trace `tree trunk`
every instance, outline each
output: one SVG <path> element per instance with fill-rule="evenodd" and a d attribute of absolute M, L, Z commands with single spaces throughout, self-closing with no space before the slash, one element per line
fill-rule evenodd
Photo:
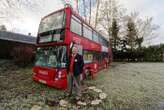
<path fill-rule="evenodd" d="M 83 0 L 83 6 L 84 16 L 85 21 L 86 19 L 86 9 L 85 0 Z"/>
<path fill-rule="evenodd" d="M 95 29 L 97 26 L 99 13 L 100 1 L 101 0 L 97 0 L 96 15 L 95 20 Z"/>
<path fill-rule="evenodd" d="M 89 13 L 89 26 L 91 22 L 91 13 L 92 15 L 91 8 L 92 10 L 91 5 L 92 5 L 91 2 L 92 4 L 91 0 L 90 0 L 90 4 L 89 9 L 90 10 Z"/>

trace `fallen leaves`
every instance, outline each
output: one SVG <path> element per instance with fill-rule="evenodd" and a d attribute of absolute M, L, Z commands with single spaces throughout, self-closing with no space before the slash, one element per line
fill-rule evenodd
<path fill-rule="evenodd" d="M 89 87 L 87 88 L 91 90 L 93 90 L 97 88 L 95 86 L 91 86 Z"/>
<path fill-rule="evenodd" d="M 90 90 L 93 90 L 94 92 L 101 93 L 102 91 L 102 90 L 95 87 L 95 86 L 91 86 L 87 88 Z"/>
<path fill-rule="evenodd" d="M 105 93 L 100 93 L 99 96 L 100 99 L 102 100 L 107 98 L 107 94 Z"/>
<path fill-rule="evenodd" d="M 77 103 L 77 106 L 82 106 L 80 107 L 89 106 L 95 106 L 100 104 L 103 103 L 103 99 L 104 101 L 107 97 L 107 94 L 103 92 L 102 91 L 102 90 L 97 88 L 94 86 L 89 86 L 91 87 L 87 87 L 87 88 L 83 93 L 82 91 L 82 95 L 81 99 L 76 102 L 76 100 L 74 103 L 70 101 L 70 102 L 72 105 L 76 105 Z M 63 107 L 68 107 L 69 103 L 69 102 L 64 99 L 61 99 L 59 103 L 60 106 Z"/>
<path fill-rule="evenodd" d="M 95 88 L 95 89 L 92 90 L 96 92 L 98 93 L 101 93 L 103 91 L 100 89 Z"/>
<path fill-rule="evenodd" d="M 86 106 L 88 104 L 85 102 L 79 101 L 76 103 L 80 106 Z"/>
<path fill-rule="evenodd" d="M 62 107 L 67 107 L 68 105 L 68 101 L 67 101 L 63 99 L 61 101 L 60 99 L 59 105 Z"/>
<path fill-rule="evenodd" d="M 84 89 L 86 90 L 82 92 L 82 97 L 78 100 L 77 101 L 75 96 L 74 98 L 74 95 L 70 97 L 65 97 L 55 96 L 57 97 L 50 99 L 52 100 L 48 99 L 47 98 L 46 104 L 50 106 L 58 106 L 66 108 L 75 107 L 81 108 L 89 106 L 93 106 L 93 107 L 103 103 L 103 101 L 107 98 L 107 94 L 103 92 L 102 91 L 102 90 L 95 87 L 96 86 L 90 86 L 92 87 L 87 87 L 87 89 Z"/>
<path fill-rule="evenodd" d="M 42 107 L 37 105 L 35 105 L 30 109 L 33 110 L 41 110 Z"/>
<path fill-rule="evenodd" d="M 95 99 L 97 100 L 93 100 L 91 103 L 91 105 L 98 105 L 103 101 L 99 99 Z"/>

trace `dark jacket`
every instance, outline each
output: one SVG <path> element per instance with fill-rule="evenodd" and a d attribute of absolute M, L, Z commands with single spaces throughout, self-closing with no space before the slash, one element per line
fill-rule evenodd
<path fill-rule="evenodd" d="M 83 72 L 83 68 L 84 64 L 83 56 L 82 56 L 78 54 L 77 54 L 74 59 L 73 71 L 74 73 L 73 72 L 74 76 L 78 76 L 79 75 Z M 69 60 L 71 60 L 71 56 L 70 59 Z M 71 61 L 69 61 L 69 62 L 70 62 Z M 69 69 L 69 66 L 68 67 Z"/>

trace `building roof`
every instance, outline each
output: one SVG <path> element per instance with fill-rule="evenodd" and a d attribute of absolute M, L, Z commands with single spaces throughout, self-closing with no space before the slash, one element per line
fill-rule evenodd
<path fill-rule="evenodd" d="M 36 44 L 36 37 L 25 35 L 11 32 L 4 31 L 0 31 L 0 39 L 3 40 L 11 41 L 23 43 L 30 44 Z"/>

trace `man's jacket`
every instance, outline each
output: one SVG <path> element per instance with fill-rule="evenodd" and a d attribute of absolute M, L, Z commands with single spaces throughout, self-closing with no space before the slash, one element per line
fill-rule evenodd
<path fill-rule="evenodd" d="M 84 61 L 82 56 L 78 54 L 77 54 L 74 59 L 73 70 L 74 77 L 75 76 L 77 76 L 83 72 Z M 68 69 L 70 65 L 69 63 L 68 67 Z M 70 59 L 68 60 L 71 60 L 71 56 Z"/>

